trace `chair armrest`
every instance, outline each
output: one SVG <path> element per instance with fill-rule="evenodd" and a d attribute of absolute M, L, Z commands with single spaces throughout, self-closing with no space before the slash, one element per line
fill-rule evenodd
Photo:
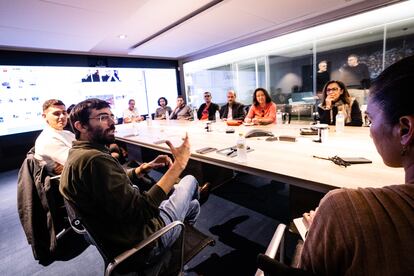
<path fill-rule="evenodd" d="M 279 248 L 280 248 L 281 252 L 280 253 L 280 261 L 283 262 L 284 248 L 283 249 L 284 233 L 286 228 L 285 224 L 280 223 L 275 231 L 275 232 L 269 244 L 265 253 L 265 255 L 261 254 L 260 255 L 266 256 L 276 262 L 274 259 L 277 253 Z M 263 276 L 264 272 L 260 269 L 260 265 L 259 268 L 256 272 L 255 276 Z M 258 258 L 259 261 L 259 256 Z"/>
<path fill-rule="evenodd" d="M 257 258 L 257 266 L 264 271 L 269 275 L 273 275 L 273 276 L 277 275 L 290 276 L 314 276 L 314 274 L 310 272 L 295 268 L 291 267 L 279 262 L 278 261 L 263 254 L 259 254 Z"/>
<path fill-rule="evenodd" d="M 158 239 L 166 233 L 179 225 L 181 228 L 181 235 L 184 235 L 184 229 L 185 227 L 183 222 L 179 221 L 175 221 L 170 223 L 154 233 L 144 240 L 135 245 L 130 249 L 126 251 L 115 257 L 113 261 L 108 265 L 105 272 L 105 276 L 110 275 L 115 268 L 126 259 L 156 240 Z M 182 236 L 181 245 L 181 254 L 183 254 L 184 238 Z M 183 258 L 181 255 L 181 271 L 183 266 L 182 261 L 183 263 Z"/>
<path fill-rule="evenodd" d="M 280 223 L 277 228 L 269 244 L 265 253 L 265 255 L 266 255 L 274 259 L 279 248 L 281 243 L 282 243 L 283 246 L 283 239 L 286 226 L 285 224 Z"/>

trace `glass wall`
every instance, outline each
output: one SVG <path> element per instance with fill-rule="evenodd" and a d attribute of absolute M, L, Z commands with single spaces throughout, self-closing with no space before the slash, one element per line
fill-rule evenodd
<path fill-rule="evenodd" d="M 189 96 L 198 99 L 197 104 L 201 104 L 203 91 L 208 90 L 212 92 L 214 101 L 220 104 L 224 104 L 226 99 L 225 94 L 228 89 L 235 89 L 238 93 L 238 100 L 245 104 L 251 104 L 253 91 L 258 87 L 265 87 L 269 92 L 272 99 L 277 105 L 279 110 L 291 113 L 292 119 L 305 120 L 313 119 L 312 115 L 322 98 L 321 92 L 325 83 L 330 80 L 341 80 L 346 84 L 352 96 L 364 107 L 369 91 L 371 80 L 378 76 L 386 67 L 406 56 L 414 55 L 414 0 L 401 3 L 322 25 L 282 36 L 210 57 L 183 64 L 186 77 L 185 82 L 187 92 Z"/>

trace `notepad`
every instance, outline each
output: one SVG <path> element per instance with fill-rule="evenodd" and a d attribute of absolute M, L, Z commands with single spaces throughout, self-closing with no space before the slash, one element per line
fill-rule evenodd
<path fill-rule="evenodd" d="M 300 218 L 293 219 L 293 221 L 300 235 L 303 240 L 304 241 L 305 241 L 307 232 L 308 230 L 303 220 L 304 220 L 303 217 L 298 217 Z"/>

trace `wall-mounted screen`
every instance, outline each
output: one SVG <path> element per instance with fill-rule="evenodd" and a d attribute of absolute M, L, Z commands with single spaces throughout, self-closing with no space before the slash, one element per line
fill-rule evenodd
<path fill-rule="evenodd" d="M 42 105 L 44 101 L 53 98 L 62 100 L 67 107 L 88 98 L 96 97 L 108 101 L 111 105 L 113 113 L 118 117 L 122 117 L 122 113 L 128 106 L 129 99 L 134 99 L 140 114 L 154 113 L 157 106 L 157 99 L 162 96 L 166 97 L 170 104 L 175 102 L 177 95 L 177 82 L 175 69 L 150 69 L 128 68 L 106 68 L 72 67 L 9 66 L 0 66 L 0 136 L 43 129 L 44 121 L 42 117 Z"/>

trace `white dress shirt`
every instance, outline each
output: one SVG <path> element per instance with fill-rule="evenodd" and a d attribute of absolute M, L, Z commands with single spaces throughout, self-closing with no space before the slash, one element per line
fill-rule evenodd
<path fill-rule="evenodd" d="M 68 156 L 69 150 L 72 146 L 72 142 L 75 140 L 75 136 L 72 132 L 65 130 L 57 130 L 47 125 L 46 127 L 37 138 L 35 144 L 35 153 L 34 157 L 42 163 L 46 165 L 49 172 L 52 172 L 55 166 L 55 162 L 64 165 L 66 161 Z"/>

